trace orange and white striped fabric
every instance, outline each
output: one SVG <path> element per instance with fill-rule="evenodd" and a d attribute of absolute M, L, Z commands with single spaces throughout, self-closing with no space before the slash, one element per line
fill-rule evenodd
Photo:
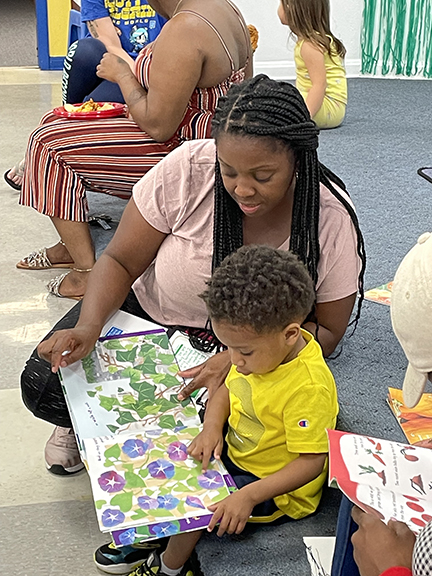
<path fill-rule="evenodd" d="M 121 118 L 89 120 L 75 120 L 59 118 L 50 112 L 43 117 L 39 126 L 30 136 L 25 163 L 25 171 L 19 204 L 32 207 L 42 214 L 67 220 L 85 222 L 88 218 L 88 208 L 86 190 L 108 194 L 128 199 L 131 195 L 133 185 L 148 171 L 183 141 L 210 137 L 211 121 L 219 97 L 225 94 L 233 82 L 241 82 L 244 78 L 244 68 L 232 73 L 228 79 L 214 87 L 194 90 L 181 123 L 175 135 L 167 142 L 157 142 L 139 128 L 133 119 Z M 144 87 L 148 89 L 153 45 L 149 45 L 140 52 L 136 62 L 137 78 Z"/>

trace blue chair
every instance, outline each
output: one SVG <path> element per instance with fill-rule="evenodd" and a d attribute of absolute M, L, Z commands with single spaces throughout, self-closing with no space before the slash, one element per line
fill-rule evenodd
<path fill-rule="evenodd" d="M 87 27 L 86 23 L 81 21 L 81 15 L 79 11 L 71 9 L 69 15 L 69 32 L 68 47 L 74 42 L 86 36 L 87 34 Z"/>

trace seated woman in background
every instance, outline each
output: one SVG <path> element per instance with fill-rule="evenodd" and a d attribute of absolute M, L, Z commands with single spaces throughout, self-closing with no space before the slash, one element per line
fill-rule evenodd
<path fill-rule="evenodd" d="M 116 54 L 128 63 L 132 71 L 135 72 L 135 60 L 140 50 L 147 44 L 155 40 L 166 20 L 157 14 L 145 0 L 135 0 L 133 9 L 124 6 L 119 10 L 112 2 L 108 9 L 103 0 L 81 0 L 81 20 L 87 24 L 90 35 L 71 44 L 64 60 L 62 82 L 62 103 L 80 103 L 91 98 L 95 101 L 125 103 L 119 85 L 97 76 L 96 69 L 105 52 Z M 24 159 L 4 174 L 5 181 L 16 190 L 21 190 L 25 163 Z"/>
<path fill-rule="evenodd" d="M 146 46 L 136 60 L 136 78 L 124 59 L 106 52 L 98 66 L 98 75 L 119 85 L 131 114 L 130 118 L 83 120 L 60 119 L 50 112 L 42 119 L 41 124 L 32 134 L 28 144 L 20 203 L 50 217 L 61 238 L 55 246 L 32 253 L 16 265 L 23 269 L 71 268 L 70 272 L 54 279 L 48 286 L 56 296 L 80 299 L 84 295 L 88 274 L 96 260 L 87 221 L 88 213 L 86 190 L 129 198 L 134 184 L 150 169 L 183 141 L 209 137 L 211 120 L 219 97 L 225 94 L 231 85 L 252 75 L 252 54 L 249 32 L 238 9 L 229 0 L 213 0 L 204 3 L 199 0 L 152 0 L 152 5 L 163 16 L 169 19 L 155 42 Z"/>
<path fill-rule="evenodd" d="M 154 41 L 160 32 L 166 20 L 162 17 L 144 0 L 135 0 L 133 7 L 124 6 L 119 7 L 113 2 L 108 4 L 102 0 L 82 0 L 81 7 L 81 20 L 86 23 L 91 37 L 83 38 L 73 43 L 69 48 L 64 63 L 62 83 L 63 103 L 79 103 L 91 98 L 95 101 L 124 103 L 123 95 L 118 85 L 97 76 L 96 69 L 105 52 L 115 54 L 127 62 L 134 73 L 135 69 L 135 60 L 141 50 L 148 44 Z"/>
<path fill-rule="evenodd" d="M 24 403 L 35 415 L 57 426 L 47 445 L 45 455 L 48 468 L 60 469 L 64 473 L 76 472 L 81 467 L 67 408 L 56 372 L 60 366 L 68 365 L 89 353 L 109 316 L 120 307 L 127 312 L 151 319 L 166 326 L 188 326 L 203 334 L 208 326 L 206 307 L 198 295 L 202 293 L 213 269 L 241 245 L 262 244 L 293 251 L 307 266 L 315 285 L 316 301 L 314 313 L 303 326 L 316 336 L 326 356 L 332 353 L 344 334 L 359 290 L 362 297 L 365 260 L 362 237 L 355 212 L 342 181 L 317 161 L 318 131 L 298 90 L 288 83 L 280 83 L 261 75 L 233 87 L 220 102 L 213 121 L 213 139 L 186 142 L 170 154 L 138 182 L 113 239 L 91 272 L 84 300 L 70 311 L 39 346 L 27 363 L 21 381 Z M 228 352 L 220 352 L 203 364 L 180 374 L 194 379 L 181 396 L 205 386 L 212 392 L 223 383 L 230 366 Z"/>

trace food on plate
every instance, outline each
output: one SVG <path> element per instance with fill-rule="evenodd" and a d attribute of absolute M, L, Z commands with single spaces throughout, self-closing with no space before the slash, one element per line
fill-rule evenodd
<path fill-rule="evenodd" d="M 107 103 L 103 103 L 95 102 L 91 99 L 84 103 L 79 105 L 65 104 L 64 108 L 67 112 L 78 113 L 96 112 L 113 109 L 115 108 L 113 104 Z"/>

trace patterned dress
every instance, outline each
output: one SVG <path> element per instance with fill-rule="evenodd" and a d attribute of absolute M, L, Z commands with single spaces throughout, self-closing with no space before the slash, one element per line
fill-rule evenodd
<path fill-rule="evenodd" d="M 183 141 L 210 137 L 211 121 L 219 97 L 226 94 L 231 84 L 244 81 L 246 64 L 239 70 L 235 70 L 232 58 L 225 43 L 219 33 L 210 22 L 199 14 L 192 12 L 196 16 L 205 21 L 217 35 L 231 62 L 231 75 L 218 85 L 208 88 L 196 88 L 192 94 L 181 122 L 175 134 L 166 142 L 156 142 L 131 119 L 122 117 L 92 120 L 75 120 L 60 118 L 49 112 L 43 117 L 39 126 L 30 136 L 25 162 L 25 171 L 19 204 L 32 207 L 42 214 L 66 220 L 84 222 L 88 220 L 88 205 L 85 190 L 113 195 L 127 200 L 131 195 L 133 185 L 148 171 Z M 148 90 L 153 44 L 149 44 L 141 52 L 136 61 L 136 75 L 140 83 Z M 244 36 L 249 40 L 247 29 Z M 244 25 L 239 15 L 240 22 Z"/>

